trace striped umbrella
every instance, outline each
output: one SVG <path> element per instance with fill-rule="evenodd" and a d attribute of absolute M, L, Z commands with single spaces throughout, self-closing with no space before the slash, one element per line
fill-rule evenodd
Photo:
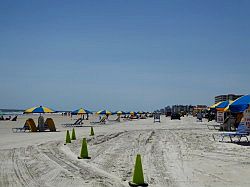
<path fill-rule="evenodd" d="M 115 114 L 120 115 L 125 114 L 127 113 L 123 111 L 117 111 L 112 114 Z"/>
<path fill-rule="evenodd" d="M 138 114 L 145 114 L 145 112 L 143 111 L 139 111 Z"/>
<path fill-rule="evenodd" d="M 209 107 L 210 109 L 214 109 L 223 102 L 218 102 Z"/>
<path fill-rule="evenodd" d="M 37 107 L 33 107 L 28 109 L 24 111 L 25 114 L 30 113 L 54 113 L 55 111 L 49 108 L 41 106 Z"/>
<path fill-rule="evenodd" d="M 131 110 L 130 115 L 136 115 L 136 112 L 132 111 Z"/>
<path fill-rule="evenodd" d="M 220 104 L 215 107 L 217 111 L 227 111 L 229 107 L 229 105 L 234 101 L 230 100 L 226 100 L 228 101 L 224 101 L 220 103 Z"/>
<path fill-rule="evenodd" d="M 79 109 L 74 111 L 71 113 L 75 115 L 82 114 L 91 114 L 93 113 L 85 109 L 81 108 Z"/>
<path fill-rule="evenodd" d="M 110 111 L 106 110 L 101 110 L 97 112 L 97 114 L 102 115 L 111 115 L 112 113 Z"/>
<path fill-rule="evenodd" d="M 250 95 L 245 95 L 237 99 L 230 105 L 229 106 L 230 111 L 234 113 L 239 113 L 243 112 L 247 109 L 249 108 L 250 104 Z"/>

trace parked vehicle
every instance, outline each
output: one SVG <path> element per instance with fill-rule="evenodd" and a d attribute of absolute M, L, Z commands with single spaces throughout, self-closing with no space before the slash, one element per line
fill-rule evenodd
<path fill-rule="evenodd" d="M 178 120 L 182 119 L 179 117 L 181 117 L 179 113 L 172 113 L 171 116 L 171 120 L 176 119 L 180 119 Z"/>

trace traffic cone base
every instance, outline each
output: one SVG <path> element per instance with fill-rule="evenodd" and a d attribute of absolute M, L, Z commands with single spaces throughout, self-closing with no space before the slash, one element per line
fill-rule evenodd
<path fill-rule="evenodd" d="M 140 186 L 144 187 L 142 186 L 148 186 L 148 183 L 140 184 L 136 184 L 131 181 L 129 181 L 129 185 L 135 187 Z"/>
<path fill-rule="evenodd" d="M 81 158 L 83 157 L 78 157 L 78 159 L 91 159 L 91 157 Z"/>

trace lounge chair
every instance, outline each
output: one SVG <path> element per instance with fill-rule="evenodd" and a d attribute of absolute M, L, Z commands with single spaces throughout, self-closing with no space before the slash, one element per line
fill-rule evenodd
<path fill-rule="evenodd" d="M 17 116 L 16 116 L 10 121 L 17 121 Z"/>
<path fill-rule="evenodd" d="M 154 124 L 156 122 L 160 122 L 160 114 L 159 113 L 155 113 L 153 117 L 154 117 Z"/>
<path fill-rule="evenodd" d="M 213 138 L 215 141 L 215 136 L 218 135 L 220 140 L 219 141 L 223 142 L 225 137 L 228 137 L 232 143 L 233 141 L 234 143 L 233 138 L 238 138 L 238 142 L 240 142 L 243 137 L 248 141 L 246 142 L 249 142 L 248 137 L 250 132 L 250 128 L 244 125 L 239 125 L 236 132 L 222 132 L 218 134 L 213 134 Z"/>
<path fill-rule="evenodd" d="M 61 124 L 64 125 L 66 127 L 83 127 L 82 123 L 83 124 L 82 120 L 83 122 L 83 118 L 80 118 L 78 119 L 72 124 Z"/>
<path fill-rule="evenodd" d="M 113 120 L 107 120 L 109 121 L 116 122 L 120 122 L 120 116 L 118 116 L 117 119 Z"/>
<path fill-rule="evenodd" d="M 103 116 L 100 121 L 94 122 L 89 122 L 92 124 L 105 124 L 106 122 L 107 117 L 105 116 Z"/>
<path fill-rule="evenodd" d="M 26 130 L 33 132 L 36 132 L 37 130 L 37 128 L 33 119 L 31 118 L 30 118 L 27 120 L 26 121 L 23 127 L 19 128 L 12 128 L 12 131 L 15 132 L 26 132 Z"/>

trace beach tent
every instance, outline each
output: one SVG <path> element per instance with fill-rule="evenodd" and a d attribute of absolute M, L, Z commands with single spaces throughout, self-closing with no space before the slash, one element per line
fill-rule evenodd
<path fill-rule="evenodd" d="M 215 107 L 217 111 L 228 111 L 224 109 L 228 108 L 226 109 L 228 109 L 229 105 L 234 101 L 231 100 L 226 100 L 228 101 L 224 101 L 219 104 L 216 106 Z"/>
<path fill-rule="evenodd" d="M 54 113 L 55 111 L 47 107 L 40 106 L 38 107 L 33 107 L 25 110 L 24 113 L 24 114 L 33 113 Z"/>
<path fill-rule="evenodd" d="M 106 110 L 101 110 L 97 112 L 97 114 L 102 115 L 111 115 L 112 113 L 110 111 Z"/>
<path fill-rule="evenodd" d="M 229 106 L 230 111 L 233 113 L 240 113 L 245 111 L 250 105 L 250 95 L 245 95 L 237 99 L 231 104 Z"/>
<path fill-rule="evenodd" d="M 72 112 L 73 115 L 80 115 L 87 114 L 91 114 L 93 113 L 85 109 L 81 108 L 79 109 L 78 109 Z"/>

